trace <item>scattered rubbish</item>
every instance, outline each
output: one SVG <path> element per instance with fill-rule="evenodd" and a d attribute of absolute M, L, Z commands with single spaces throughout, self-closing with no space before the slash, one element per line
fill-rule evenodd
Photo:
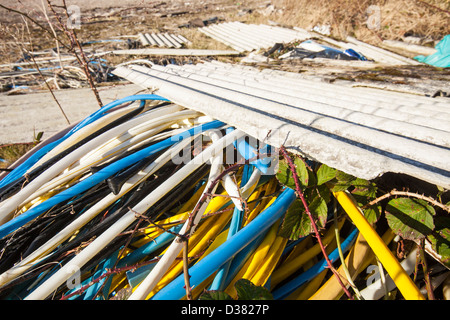
<path fill-rule="evenodd" d="M 345 51 L 350 49 L 369 60 L 373 60 L 378 63 L 382 63 L 388 65 L 417 65 L 420 63 L 415 60 L 408 58 L 390 51 L 365 43 L 354 38 L 349 36 L 347 37 L 345 42 L 336 40 L 330 37 L 328 37 L 319 33 L 314 33 L 314 37 L 319 39 L 334 46 L 338 49 Z M 303 28 L 294 27 L 295 30 L 303 32 L 306 32 Z M 312 34 L 310 38 L 313 38 Z"/>
<path fill-rule="evenodd" d="M 203 20 L 199 18 L 191 20 L 188 23 L 180 25 L 179 28 L 199 28 L 204 27 L 209 25 L 214 24 L 218 22 L 224 20 L 217 17 L 213 17 L 208 19 Z"/>
<path fill-rule="evenodd" d="M 428 64 L 437 67 L 446 68 L 450 67 L 450 35 L 446 35 L 436 46 L 436 53 L 427 56 L 420 55 L 413 58 L 420 62 Z"/>
<path fill-rule="evenodd" d="M 329 25 L 317 25 L 312 28 L 312 31 L 314 31 L 323 35 L 329 36 L 330 34 L 331 36 L 331 26 Z"/>
<path fill-rule="evenodd" d="M 434 98 L 437 97 L 450 97 L 450 93 L 442 91 L 443 90 L 439 90 L 437 91 L 432 95 L 430 96 Z"/>
<path fill-rule="evenodd" d="M 311 40 L 306 40 L 298 45 L 297 47 L 290 51 L 280 56 L 279 55 L 279 59 L 303 59 L 310 58 L 308 59 L 321 58 L 341 60 L 357 60 L 368 61 L 365 57 L 351 49 L 343 51 L 327 46 L 320 44 Z"/>
<path fill-rule="evenodd" d="M 255 63 L 264 63 L 273 61 L 275 59 L 272 59 L 266 56 L 267 55 L 262 55 L 254 52 L 250 52 L 248 55 L 242 58 L 241 58 L 240 62 L 243 63 L 248 63 L 250 64 Z"/>

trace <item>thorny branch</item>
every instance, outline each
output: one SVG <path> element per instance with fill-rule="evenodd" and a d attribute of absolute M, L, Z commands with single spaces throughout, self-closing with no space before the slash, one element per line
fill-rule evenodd
<path fill-rule="evenodd" d="M 434 199 L 430 197 L 411 192 L 405 191 L 399 191 L 395 189 L 373 200 L 367 204 L 362 207 L 362 209 L 372 206 L 384 200 L 393 196 L 404 196 L 417 198 L 428 202 L 434 205 L 435 206 L 440 208 L 450 213 L 450 207 L 445 205 Z"/>
<path fill-rule="evenodd" d="M 327 254 L 324 246 L 321 240 L 320 234 L 318 230 L 315 222 L 305 198 L 301 189 L 299 180 L 298 176 L 296 172 L 295 166 L 288 154 L 284 146 L 281 146 L 280 150 L 284 157 L 288 163 L 291 172 L 292 172 L 296 188 L 297 195 L 301 200 L 305 209 L 305 211 L 309 218 L 318 242 L 329 268 L 333 273 L 336 277 L 337 280 L 341 286 L 348 297 L 353 300 L 353 298 L 351 294 L 343 283 L 338 272 L 334 268 Z"/>

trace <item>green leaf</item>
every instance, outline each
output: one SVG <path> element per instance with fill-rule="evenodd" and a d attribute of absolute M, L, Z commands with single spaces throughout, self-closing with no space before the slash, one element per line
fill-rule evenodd
<path fill-rule="evenodd" d="M 261 286 L 257 286 L 253 284 L 253 283 L 246 279 L 240 279 L 235 283 L 235 287 L 237 292 L 238 300 L 273 300 L 273 297 L 267 289 Z"/>
<path fill-rule="evenodd" d="M 435 232 L 431 235 L 428 236 L 428 238 L 431 242 L 433 249 L 441 256 L 441 260 L 443 264 L 450 268 L 450 217 L 438 216 L 435 220 Z"/>
<path fill-rule="evenodd" d="M 294 160 L 294 164 L 296 168 L 296 172 L 300 182 L 301 188 L 306 188 L 311 182 L 310 172 L 303 161 L 300 159 L 296 157 Z"/>
<path fill-rule="evenodd" d="M 434 208 L 425 201 L 424 200 L 407 198 L 397 198 L 388 202 L 386 209 L 386 218 L 391 229 L 398 235 L 405 239 L 412 240 L 421 239 L 430 234 L 434 228 L 433 216 L 435 215 Z"/>
<path fill-rule="evenodd" d="M 382 211 L 382 210 L 381 206 L 377 205 L 373 205 L 363 210 L 365 218 L 366 218 L 371 225 L 374 225 L 379 219 L 381 215 Z"/>
<path fill-rule="evenodd" d="M 321 228 L 325 227 L 327 219 L 328 210 L 327 203 L 323 197 L 322 198 L 320 194 L 318 194 L 309 205 L 310 212 L 317 221 L 316 223 L 319 228 Z M 310 224 L 311 223 L 309 218 L 308 220 Z M 312 225 L 311 228 L 312 230 Z"/>
<path fill-rule="evenodd" d="M 303 203 L 300 199 L 296 199 L 286 212 L 279 234 L 282 236 L 291 240 L 295 240 L 308 235 L 314 231 L 311 221 L 305 210 Z M 328 210 L 327 204 L 330 200 L 331 194 L 328 188 L 324 185 L 313 189 L 308 190 L 309 192 L 305 193 L 305 197 L 308 204 L 308 207 L 314 219 L 316 224 L 320 228 L 324 228 L 327 222 Z"/>
<path fill-rule="evenodd" d="M 224 292 L 223 291 L 211 290 L 212 291 L 207 291 L 201 294 L 198 299 L 201 300 L 233 300 L 231 296 Z"/>
<path fill-rule="evenodd" d="M 363 196 L 369 198 L 375 198 L 376 196 L 377 188 L 375 184 L 371 182 L 364 179 L 357 178 L 350 183 L 356 188 L 352 191 L 352 194 L 357 195 Z"/>
<path fill-rule="evenodd" d="M 296 157 L 291 161 L 293 161 L 299 181 L 300 187 L 302 189 L 315 184 L 315 178 L 314 174 L 307 168 L 303 160 Z M 276 176 L 279 182 L 287 187 L 295 190 L 296 188 L 294 178 L 286 159 L 280 159 L 278 169 Z"/>
<path fill-rule="evenodd" d="M 336 178 L 337 170 L 328 166 L 324 164 L 322 164 L 317 171 L 317 185 L 321 185 L 335 178 Z"/>
<path fill-rule="evenodd" d="M 295 190 L 295 184 L 294 180 L 293 175 L 287 162 L 285 159 L 281 159 L 278 164 L 278 170 L 276 174 L 276 177 L 281 184 L 287 187 Z"/>
<path fill-rule="evenodd" d="M 306 214 L 304 214 L 304 207 L 302 203 L 299 199 L 296 199 L 289 208 L 286 213 L 279 233 L 282 236 L 291 240 L 296 240 L 302 237 L 306 234 L 308 234 L 312 231 L 309 225 L 306 225 L 306 230 L 304 229 L 305 225 L 305 217 L 309 222 L 309 220 Z"/>
<path fill-rule="evenodd" d="M 350 183 L 356 179 L 356 177 L 346 173 L 342 171 L 338 171 L 336 174 L 336 177 L 339 182 L 346 183 Z"/>

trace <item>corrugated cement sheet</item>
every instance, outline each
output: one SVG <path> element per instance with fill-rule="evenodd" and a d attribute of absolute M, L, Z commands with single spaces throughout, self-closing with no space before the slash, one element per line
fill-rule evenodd
<path fill-rule="evenodd" d="M 199 111 L 244 131 L 251 136 L 277 147 L 283 145 L 288 149 L 330 166 L 361 178 L 372 179 L 386 172 L 403 173 L 446 188 L 450 188 L 450 104 L 447 98 L 431 98 L 417 95 L 397 93 L 374 89 L 353 88 L 303 79 L 298 74 L 267 69 L 261 71 L 251 67 L 214 62 L 194 65 L 177 66 L 173 65 L 146 67 L 134 65 L 117 68 L 114 73 L 144 88 L 148 88 L 180 105 Z"/>
<path fill-rule="evenodd" d="M 278 43 L 285 43 L 297 40 L 305 40 L 311 37 L 309 33 L 303 30 L 296 30 L 275 26 L 271 26 L 263 24 L 247 24 L 239 22 L 226 22 L 228 23 L 215 24 L 197 29 L 208 36 L 231 47 L 240 52 L 257 50 L 263 48 L 269 48 Z"/>

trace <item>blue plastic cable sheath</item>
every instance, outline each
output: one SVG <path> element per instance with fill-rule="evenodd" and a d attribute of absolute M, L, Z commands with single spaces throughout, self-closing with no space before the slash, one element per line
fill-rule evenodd
<path fill-rule="evenodd" d="M 98 184 L 112 175 L 128 166 L 133 164 L 145 157 L 166 149 L 180 140 L 197 133 L 212 129 L 216 129 L 225 125 L 223 122 L 215 120 L 208 123 L 194 127 L 179 134 L 175 135 L 139 151 L 126 157 L 116 161 L 92 175 L 81 181 L 75 185 L 57 194 L 13 219 L 0 226 L 0 239 L 24 225 L 55 205 L 69 199 L 74 196 L 79 194 Z"/>
<path fill-rule="evenodd" d="M 80 129 L 104 116 L 111 109 L 127 102 L 138 101 L 144 102 L 147 100 L 154 100 L 169 101 L 169 100 L 160 96 L 151 94 L 143 94 L 141 95 L 134 95 L 126 97 L 125 98 L 116 100 L 104 106 L 87 117 L 76 125 L 61 138 L 52 142 L 38 150 L 26 160 L 2 179 L 0 181 L 0 187 L 2 187 L 9 183 L 18 179 L 19 178 L 40 159 L 47 153 Z"/>
<path fill-rule="evenodd" d="M 273 298 L 276 300 L 280 300 L 285 298 L 305 283 L 311 280 L 321 272 L 327 268 L 327 260 L 323 259 L 309 269 L 304 272 L 281 287 L 276 289 L 272 292 Z M 342 243 L 341 246 L 343 252 L 348 251 L 356 238 L 359 231 L 356 227 Z M 337 247 L 328 257 L 332 263 L 339 258 L 339 252 Z"/>
<path fill-rule="evenodd" d="M 228 271 L 231 263 L 231 259 L 221 267 L 218 271 L 210 287 L 210 290 L 223 290 L 226 285 L 225 281 L 227 277 Z M 227 237 L 227 239 L 234 235 L 241 228 L 243 215 L 244 212 L 235 207 L 233 213 Z M 252 167 L 246 164 L 243 169 L 243 173 L 242 175 L 240 187 L 243 187 L 248 181 L 250 177 L 252 171 Z"/>
<path fill-rule="evenodd" d="M 97 269 L 92 276 L 84 280 L 81 284 L 69 291 L 64 294 L 67 295 L 73 292 L 78 290 L 85 285 L 89 284 L 92 281 L 99 278 L 100 276 L 108 271 L 108 269 L 112 268 L 117 260 L 120 250 L 116 250 L 111 256 L 101 262 L 97 267 Z M 109 279 L 104 278 L 99 281 L 95 282 L 91 285 L 81 294 L 72 296 L 67 300 L 80 300 L 78 299 L 87 300 L 93 300 L 96 294 L 106 280 L 109 283 L 105 283 L 105 289 L 111 283 L 112 277 L 109 277 Z"/>
<path fill-rule="evenodd" d="M 184 224 L 180 224 L 169 229 L 173 233 L 167 232 L 165 232 L 148 243 L 141 246 L 133 251 L 123 258 L 119 260 L 117 267 L 123 267 L 132 265 L 136 263 L 147 256 L 151 254 L 156 250 L 161 248 L 172 241 L 175 237 L 174 233 L 178 233 Z"/>
<path fill-rule="evenodd" d="M 247 160 L 254 158 L 258 155 L 258 150 L 252 146 L 246 141 L 245 137 L 243 137 L 235 141 L 234 145 L 239 153 Z M 262 159 L 256 159 L 250 163 L 257 168 L 264 174 L 268 174 L 268 169 L 270 168 L 271 162 L 270 156 Z M 270 151 L 270 145 L 266 145 L 259 151 L 263 153 L 265 151 Z M 227 134 L 235 129 L 232 126 L 226 129 Z"/>
<path fill-rule="evenodd" d="M 267 230 L 262 233 L 259 237 L 254 240 L 242 250 L 232 259 L 227 275 L 225 282 L 225 288 L 228 286 L 247 261 L 255 251 L 267 234 Z"/>
<path fill-rule="evenodd" d="M 197 286 L 203 281 L 212 274 L 226 262 L 238 253 L 270 227 L 277 220 L 283 215 L 296 198 L 295 191 L 287 187 L 274 202 L 274 203 L 261 213 L 251 222 L 215 250 L 189 269 L 190 279 L 190 285 Z M 184 276 L 180 275 L 170 283 L 154 295 L 151 300 L 178 300 L 184 297 L 185 293 L 184 284 Z"/>
<path fill-rule="evenodd" d="M 109 292 L 110 286 L 112 282 L 112 276 L 102 279 L 95 283 L 87 289 L 84 296 L 83 300 L 93 300 L 98 291 L 102 288 L 103 298 L 100 294 L 94 299 L 98 300 L 103 299 L 107 297 Z M 120 248 L 110 257 L 105 261 L 99 271 L 100 271 L 97 277 L 92 278 L 94 281 L 98 277 L 106 273 L 113 268 L 117 260 L 120 253 Z M 102 287 L 103 284 L 103 289 Z"/>

